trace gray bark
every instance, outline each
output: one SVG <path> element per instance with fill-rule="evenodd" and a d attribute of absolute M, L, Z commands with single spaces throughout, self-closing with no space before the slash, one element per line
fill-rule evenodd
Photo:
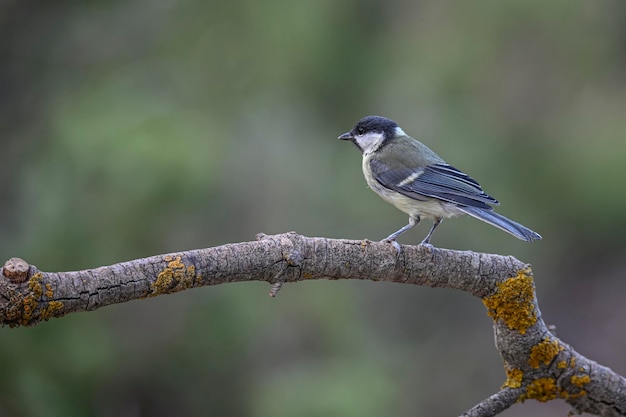
<path fill-rule="evenodd" d="M 481 298 L 493 320 L 496 347 L 503 360 L 507 378 L 501 390 L 465 412 L 463 416 L 494 416 L 517 402 L 532 399 L 540 401 L 563 399 L 577 411 L 602 416 L 626 416 L 626 379 L 606 367 L 586 358 L 552 334 L 543 321 L 538 306 L 530 266 L 508 256 L 441 249 L 430 246 L 403 246 L 400 256 L 390 244 L 376 242 L 303 237 L 292 232 L 273 236 L 259 235 L 257 241 L 233 244 L 150 257 L 82 271 L 64 272 L 43 272 L 16 257 L 6 262 L 0 278 L 0 324 L 12 326 L 31 326 L 41 321 L 75 312 L 94 310 L 107 305 L 172 293 L 195 287 L 245 281 L 265 281 L 272 284 L 270 295 L 275 297 L 283 284 L 314 279 L 359 279 L 458 289 Z"/>

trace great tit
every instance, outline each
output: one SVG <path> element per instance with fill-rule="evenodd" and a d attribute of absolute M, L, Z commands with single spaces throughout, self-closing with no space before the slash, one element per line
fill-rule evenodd
<path fill-rule="evenodd" d="M 464 173 L 448 164 L 434 152 L 422 143 L 406 134 L 395 121 L 379 116 L 367 116 L 360 120 L 352 130 L 338 137 L 342 140 L 351 140 L 363 153 L 362 168 L 368 186 L 383 199 L 409 215 L 409 223 L 397 231 L 389 235 L 384 241 L 390 242 L 400 253 L 400 247 L 396 240 L 401 234 L 417 225 L 422 218 L 432 218 L 435 222 L 421 244 L 429 244 L 434 231 L 441 223 L 443 219 L 463 214 L 469 215 L 501 229 L 524 241 L 530 241 L 542 239 L 540 235 L 520 224 L 494 212 L 492 205 L 499 205 L 498 201 L 484 192 L 478 182 Z"/>

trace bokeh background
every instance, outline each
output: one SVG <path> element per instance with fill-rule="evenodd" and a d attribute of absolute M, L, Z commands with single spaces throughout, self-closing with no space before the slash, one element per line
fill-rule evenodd
<path fill-rule="evenodd" d="M 256 233 L 296 232 L 313 236 L 381 239 L 405 224 L 407 217 L 375 196 L 363 182 L 359 150 L 335 138 L 367 113 L 393 117 L 402 127 L 480 181 L 503 204 L 498 211 L 542 233 L 544 240 L 529 245 L 471 218 L 446 221 L 435 236 L 435 246 L 510 254 L 533 264 L 543 316 L 562 339 L 587 356 L 626 375 L 626 240 L 626 2 L 620 1 L 555 0 L 469 1 L 293 1 L 212 0 L 50 1 L 1 0 L 0 5 L 0 259 L 19 256 L 47 271 L 83 269 L 156 254 L 254 239 Z M 0 416 L 155 416 L 192 415 L 272 417 L 457 415 L 497 390 L 505 378 L 494 346 L 490 321 L 481 302 L 462 292 L 367 282 L 319 281 L 285 286 L 277 299 L 267 298 L 269 284 L 253 283 L 204 288 L 52 320 L 34 328 L 0 329 Z M 510 408 L 503 416 L 566 415 L 569 406 L 559 400 L 548 404 L 529 402 Z M 419 243 L 430 224 L 402 236 L 402 243 Z"/>

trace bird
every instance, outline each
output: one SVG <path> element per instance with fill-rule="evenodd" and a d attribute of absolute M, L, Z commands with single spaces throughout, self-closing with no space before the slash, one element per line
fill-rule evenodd
<path fill-rule="evenodd" d="M 372 115 L 361 118 L 350 131 L 339 136 L 338 139 L 351 141 L 362 153 L 362 170 L 368 186 L 384 200 L 409 215 L 409 223 L 382 240 L 391 243 L 400 254 L 400 246 L 396 240 L 399 236 L 416 226 L 424 218 L 433 219 L 433 226 L 420 244 L 429 245 L 434 232 L 444 219 L 462 215 L 467 215 L 483 221 L 527 242 L 542 239 L 540 235 L 526 227 L 495 212 L 492 206 L 500 204 L 496 199 L 485 193 L 477 181 L 463 172 L 445 162 L 442 158 L 424 144 L 405 133 L 394 120 L 385 117 Z"/>

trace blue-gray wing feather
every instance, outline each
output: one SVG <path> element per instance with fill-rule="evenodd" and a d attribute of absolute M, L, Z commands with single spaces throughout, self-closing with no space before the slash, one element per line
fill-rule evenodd
<path fill-rule="evenodd" d="M 478 182 L 459 170 L 447 164 L 436 164 L 417 170 L 406 167 L 398 168 L 391 168 L 376 158 L 371 158 L 370 163 L 370 168 L 375 179 L 383 186 L 412 198 L 423 200 L 427 198 L 434 198 L 464 206 L 474 207 L 489 210 L 493 208 L 488 204 L 499 205 L 498 201 L 484 192 Z M 406 181 L 412 175 L 416 177 L 411 181 Z"/>

